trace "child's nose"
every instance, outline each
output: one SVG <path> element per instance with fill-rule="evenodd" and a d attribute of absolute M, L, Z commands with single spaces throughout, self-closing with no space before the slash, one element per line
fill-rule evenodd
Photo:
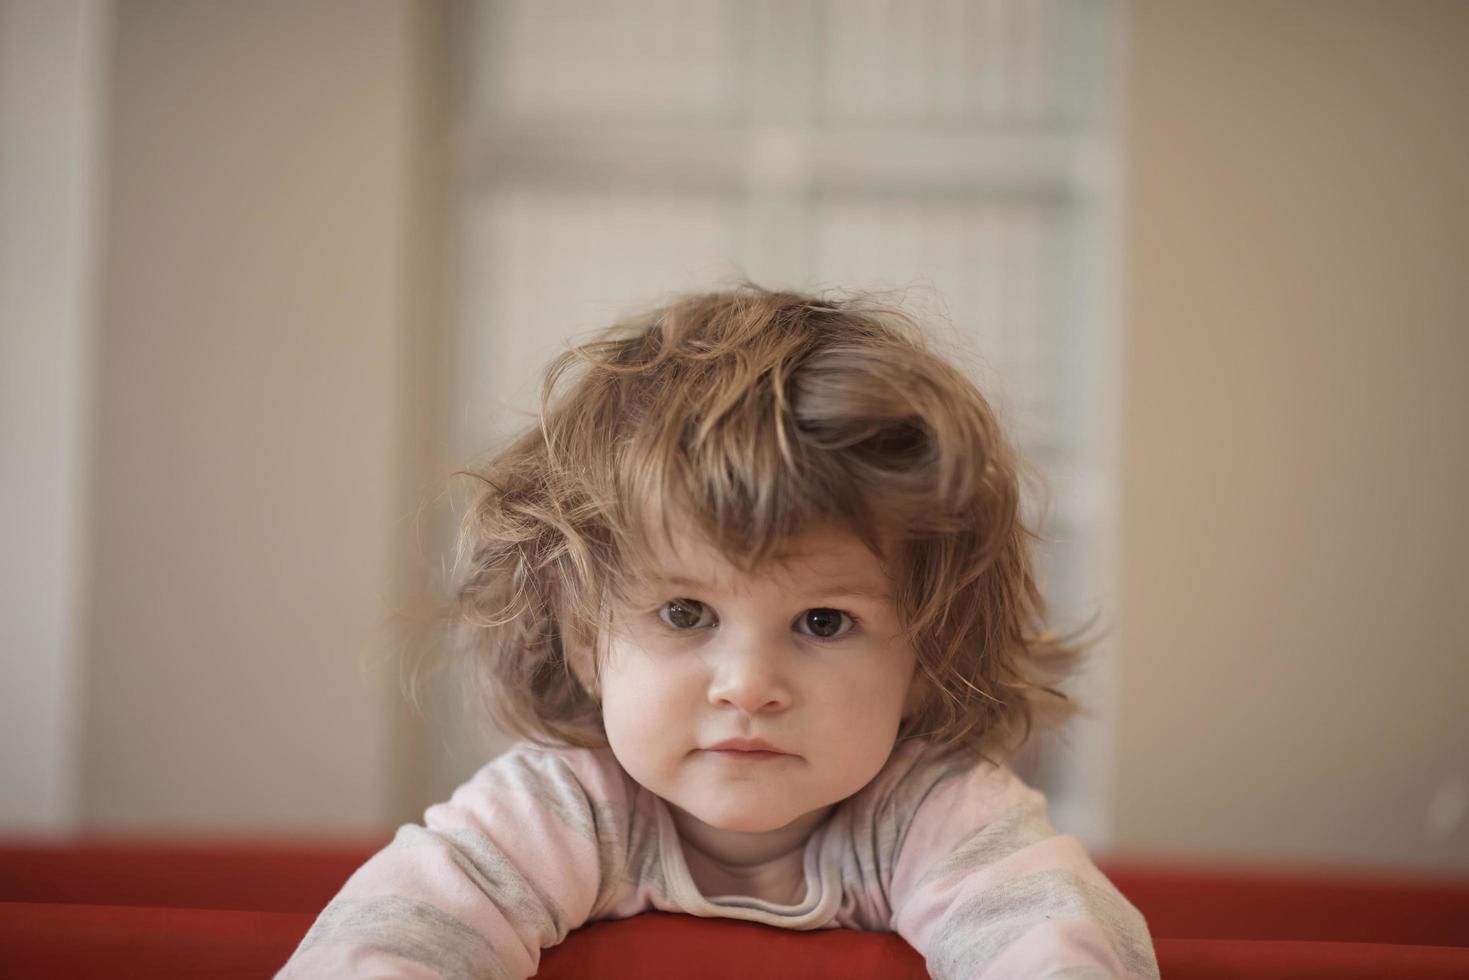
<path fill-rule="evenodd" d="M 748 714 L 765 713 L 783 710 L 791 704 L 791 688 L 780 662 L 781 652 L 744 643 L 741 649 L 725 650 L 719 658 L 709 689 L 709 701 L 716 706 L 733 706 Z"/>

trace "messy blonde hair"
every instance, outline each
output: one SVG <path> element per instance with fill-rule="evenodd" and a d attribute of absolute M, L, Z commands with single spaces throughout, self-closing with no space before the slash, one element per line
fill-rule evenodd
<path fill-rule="evenodd" d="M 473 471 L 477 486 L 459 531 L 457 586 L 445 612 L 458 647 L 472 656 L 478 690 L 493 721 L 505 732 L 549 744 L 606 746 L 598 701 L 572 668 L 570 652 L 606 628 L 611 604 L 648 571 L 654 535 L 667 532 L 670 512 L 684 515 L 734 566 L 750 571 L 771 559 L 790 538 L 815 525 L 834 525 L 856 534 L 882 561 L 905 634 L 916 652 L 923 702 L 903 720 L 898 738 L 926 738 L 945 751 L 1009 754 L 1037 728 L 1061 724 L 1077 710 L 1056 686 L 1077 664 L 1080 648 L 1043 630 L 1044 604 L 1031 570 L 1032 534 L 1022 522 L 1017 458 L 983 396 L 963 374 L 932 352 L 917 324 L 901 312 L 862 298 L 835 299 L 745 287 L 686 296 L 616 325 L 555 358 L 544 377 L 539 423 Z"/>

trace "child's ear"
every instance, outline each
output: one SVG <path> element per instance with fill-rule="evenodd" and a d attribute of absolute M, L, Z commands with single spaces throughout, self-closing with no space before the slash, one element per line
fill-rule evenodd
<path fill-rule="evenodd" d="M 587 628 L 565 605 L 558 601 L 554 603 L 556 629 L 559 634 L 562 655 L 573 676 L 585 692 L 594 700 L 601 699 L 595 664 L 595 654 L 596 632 Z"/>
<path fill-rule="evenodd" d="M 601 698 L 595 664 L 595 654 L 594 643 L 588 638 L 565 636 L 563 640 L 563 649 L 566 660 L 573 674 L 583 689 L 595 700 Z"/>
<path fill-rule="evenodd" d="M 915 668 L 909 687 L 902 714 L 902 718 L 906 720 L 916 714 L 923 706 L 931 690 L 931 685 L 926 676 L 920 669 Z"/>

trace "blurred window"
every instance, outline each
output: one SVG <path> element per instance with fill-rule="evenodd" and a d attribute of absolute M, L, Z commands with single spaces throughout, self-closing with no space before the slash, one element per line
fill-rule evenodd
<path fill-rule="evenodd" d="M 529 418 L 539 369 L 564 341 L 673 291 L 748 277 L 766 286 L 898 288 L 901 303 L 961 333 L 978 357 L 969 367 L 1000 410 L 1050 493 L 1027 498 L 1049 541 L 1041 557 L 1048 597 L 1063 629 L 1098 613 L 1111 623 L 1114 422 L 1117 385 L 1113 312 L 1116 271 L 1116 4 L 1100 0 L 490 0 L 465 8 L 456 114 L 458 170 L 452 447 L 469 456 Z M 1048 791 L 1056 824 L 1104 847 L 1109 835 L 1113 690 L 1105 642 L 1088 673 L 1069 686 L 1097 716 L 1017 760 L 1025 776 Z"/>

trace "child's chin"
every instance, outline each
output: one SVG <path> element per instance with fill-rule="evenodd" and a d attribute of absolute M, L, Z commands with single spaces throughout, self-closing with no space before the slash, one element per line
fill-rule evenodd
<path fill-rule="evenodd" d="M 763 833 L 778 830 L 790 824 L 798 815 L 767 809 L 752 810 L 711 808 L 704 812 L 695 814 L 703 822 L 712 827 L 723 831 L 745 833 Z"/>

